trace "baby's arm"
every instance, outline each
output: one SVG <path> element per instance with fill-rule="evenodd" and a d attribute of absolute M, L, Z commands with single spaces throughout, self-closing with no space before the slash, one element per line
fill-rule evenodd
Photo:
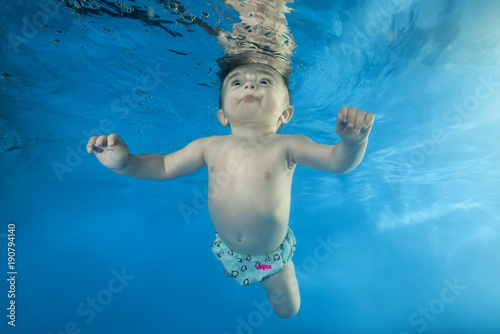
<path fill-rule="evenodd" d="M 343 174 L 352 171 L 361 161 L 365 152 L 368 140 L 368 136 L 371 130 L 375 116 L 371 113 L 366 113 L 353 107 L 348 108 L 343 106 L 337 116 L 336 127 L 336 131 L 342 141 L 336 145 L 328 145 L 316 144 L 310 139 L 301 135 L 291 136 L 288 146 L 288 151 L 289 165 L 300 164 L 312 168 L 330 172 Z"/>
<path fill-rule="evenodd" d="M 96 136 L 89 139 L 86 150 L 90 153 L 94 152 L 99 161 L 105 166 L 117 173 L 123 175 L 136 178 L 154 180 L 167 180 L 189 174 L 205 166 L 204 153 L 203 155 L 206 138 L 199 139 L 192 142 L 182 149 L 172 153 L 164 155 L 156 154 L 148 154 L 138 155 L 129 153 L 128 147 L 120 136 L 116 134 Z"/>

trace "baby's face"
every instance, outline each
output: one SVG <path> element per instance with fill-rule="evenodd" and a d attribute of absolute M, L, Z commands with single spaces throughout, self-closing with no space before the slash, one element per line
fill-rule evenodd
<path fill-rule="evenodd" d="M 248 64 L 236 68 L 228 74 L 223 83 L 221 91 L 221 98 L 224 113 L 232 126 L 237 125 L 241 125 L 247 122 L 267 124 L 277 124 L 281 114 L 289 105 L 289 98 L 287 89 L 284 81 L 280 74 L 270 67 L 259 64 Z"/>

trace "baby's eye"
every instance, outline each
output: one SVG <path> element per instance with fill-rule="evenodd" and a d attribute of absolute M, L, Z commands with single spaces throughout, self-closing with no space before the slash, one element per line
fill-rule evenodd
<path fill-rule="evenodd" d="M 271 82 L 267 79 L 262 79 L 260 82 L 260 84 L 267 85 L 271 84 L 269 83 Z"/>
<path fill-rule="evenodd" d="M 241 82 L 236 80 L 237 81 L 233 81 L 231 85 L 232 87 L 236 86 L 241 85 Z"/>

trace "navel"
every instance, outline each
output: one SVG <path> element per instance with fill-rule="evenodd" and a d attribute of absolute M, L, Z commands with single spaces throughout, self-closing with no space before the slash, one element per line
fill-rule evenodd
<path fill-rule="evenodd" d="M 270 172 L 266 171 L 264 174 L 265 178 L 268 179 L 270 178 L 271 174 Z"/>

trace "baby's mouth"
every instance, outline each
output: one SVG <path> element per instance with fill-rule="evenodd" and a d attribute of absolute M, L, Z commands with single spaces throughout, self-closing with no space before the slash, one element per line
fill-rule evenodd
<path fill-rule="evenodd" d="M 243 99 L 243 101 L 249 102 L 253 101 L 257 101 L 258 99 L 252 95 L 246 95 Z"/>

